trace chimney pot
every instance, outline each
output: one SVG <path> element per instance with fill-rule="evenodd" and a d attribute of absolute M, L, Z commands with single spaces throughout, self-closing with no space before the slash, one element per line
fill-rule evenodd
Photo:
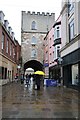
<path fill-rule="evenodd" d="M 1 23 L 5 24 L 4 23 L 4 16 L 5 16 L 3 12 L 4 11 L 0 11 L 0 19 Z"/>
<path fill-rule="evenodd" d="M 8 24 L 9 24 L 8 20 L 4 20 L 4 24 L 7 30 L 8 30 Z"/>

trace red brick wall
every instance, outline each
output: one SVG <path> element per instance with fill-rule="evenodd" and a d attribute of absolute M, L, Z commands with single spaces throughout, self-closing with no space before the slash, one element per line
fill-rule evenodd
<path fill-rule="evenodd" d="M 0 25 L 0 52 L 1 50 L 3 54 L 7 57 L 14 61 L 18 64 L 21 52 L 21 47 L 18 42 L 19 41 L 13 40 L 12 41 L 12 37 L 9 35 L 8 31 L 6 31 L 4 27 Z M 2 51 L 1 47 L 1 43 L 2 33 L 3 33 L 5 37 L 4 44 L 4 48 Z M 12 53 L 10 56 L 10 46 L 12 43 Z M 9 41 L 8 44 L 8 53 L 6 52 L 7 44 L 7 39 Z M 13 56 L 13 49 L 14 47 L 15 55 L 13 59 Z M 18 60 L 17 57 L 17 51 L 19 55 Z M 16 44 L 15 45 L 15 43 L 16 43 Z"/>

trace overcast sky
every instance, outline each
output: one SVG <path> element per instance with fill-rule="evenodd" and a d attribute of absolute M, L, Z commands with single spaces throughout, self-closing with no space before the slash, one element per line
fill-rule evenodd
<path fill-rule="evenodd" d="M 1 10 L 3 11 L 5 15 L 4 19 L 7 19 L 9 23 L 9 24 L 12 28 L 12 30 L 15 34 L 15 38 L 19 41 L 20 44 L 21 42 L 21 11 L 29 11 L 33 12 L 31 11 L 40 12 L 46 12 L 44 13 L 48 12 L 51 13 L 55 13 L 55 16 L 56 20 L 59 15 L 61 10 L 61 1 L 63 0 L 0 0 L 0 10 Z"/>

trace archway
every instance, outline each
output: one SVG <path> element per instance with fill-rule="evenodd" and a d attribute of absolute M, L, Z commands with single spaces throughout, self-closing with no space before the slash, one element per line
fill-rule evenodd
<path fill-rule="evenodd" d="M 35 60 L 31 60 L 27 62 L 24 64 L 24 72 L 27 68 L 31 68 L 35 70 L 33 71 L 41 70 L 42 71 L 43 70 L 43 66 L 39 61 Z"/>

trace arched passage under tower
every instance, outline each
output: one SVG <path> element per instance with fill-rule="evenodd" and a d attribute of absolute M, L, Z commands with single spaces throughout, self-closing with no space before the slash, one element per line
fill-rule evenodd
<path fill-rule="evenodd" d="M 31 68 L 35 70 L 33 71 L 41 70 L 42 72 L 43 68 L 43 64 L 36 60 L 31 60 L 27 62 L 24 64 L 24 72 L 27 68 Z"/>

